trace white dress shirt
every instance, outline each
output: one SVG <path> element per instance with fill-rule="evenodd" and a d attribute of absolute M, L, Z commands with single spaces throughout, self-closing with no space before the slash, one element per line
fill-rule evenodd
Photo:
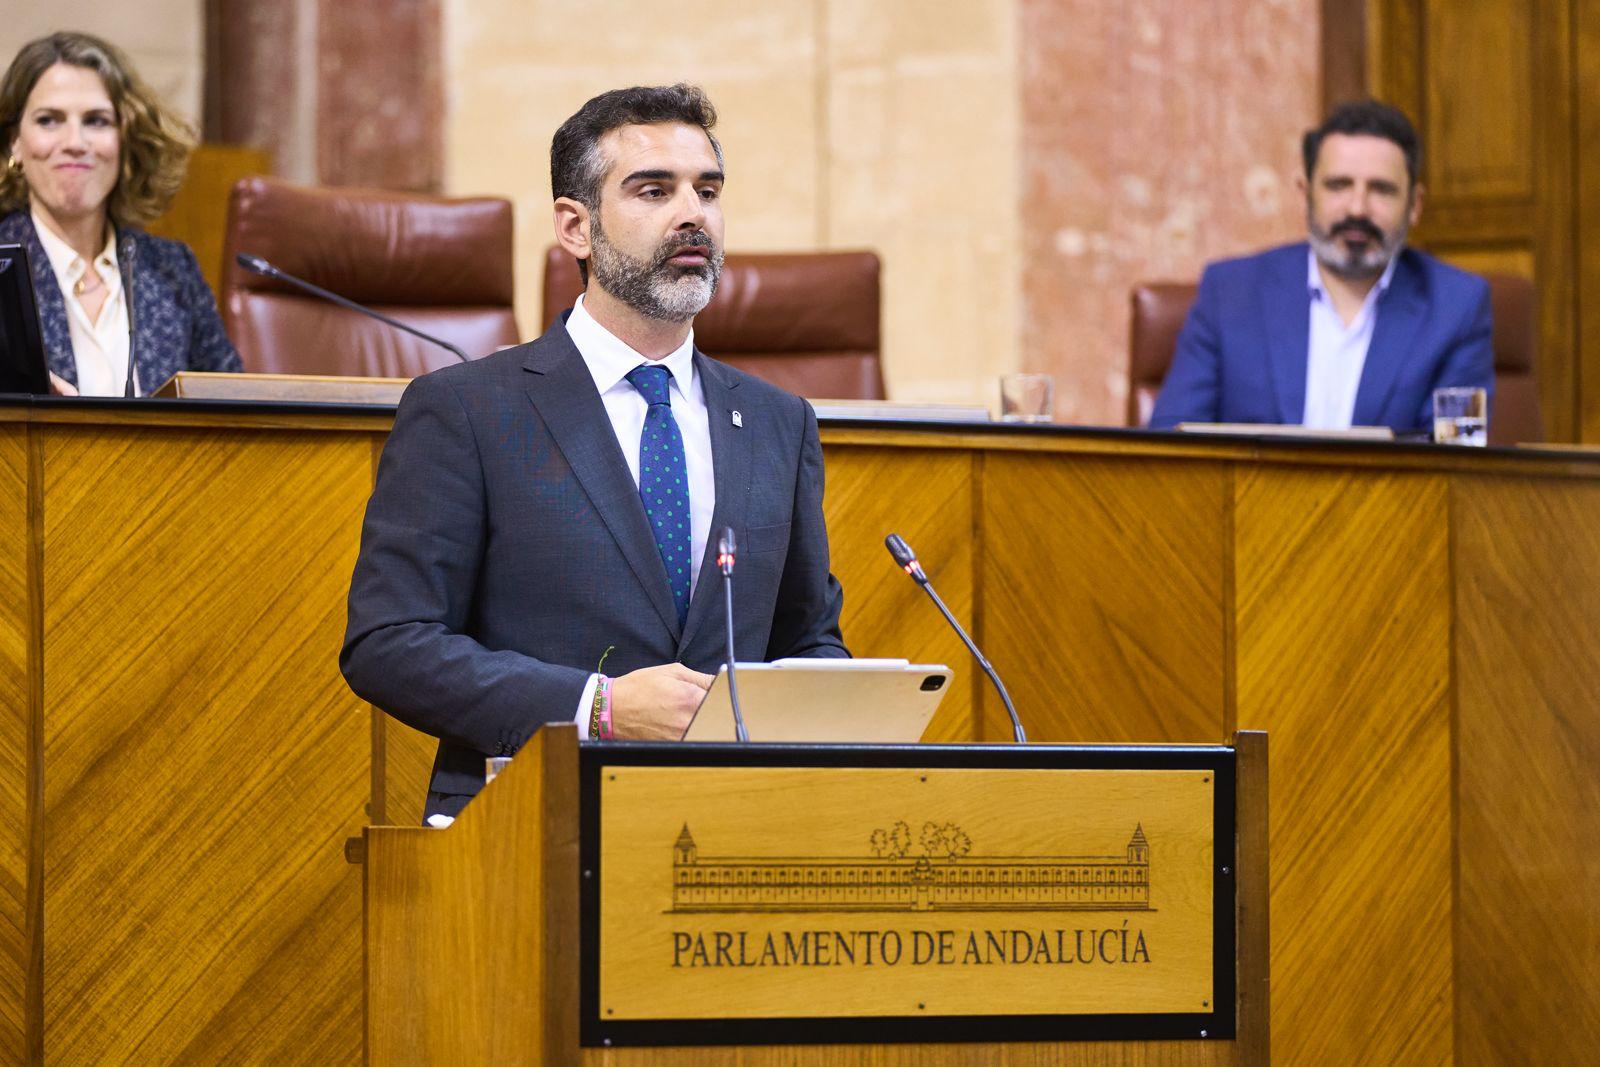
<path fill-rule="evenodd" d="M 88 396 L 123 396 L 127 375 L 130 344 L 128 311 L 116 252 L 114 231 L 109 233 L 105 247 L 94 259 L 93 268 L 107 287 L 107 296 L 93 321 L 74 293 L 74 288 L 91 268 L 89 263 L 53 232 L 34 210 L 33 223 L 64 299 L 76 369 L 77 387 L 80 394 Z"/>
<path fill-rule="evenodd" d="M 715 488 L 708 413 L 702 387 L 693 359 L 693 329 L 679 348 L 662 359 L 649 361 L 601 326 L 587 311 L 581 295 L 567 319 L 566 330 L 591 374 L 636 486 L 639 481 L 639 451 L 648 406 L 642 395 L 626 380 L 626 375 L 638 366 L 654 362 L 670 370 L 669 401 L 684 444 L 691 522 L 691 597 L 697 585 L 700 568 L 708 544 L 715 499 Z M 581 738 L 586 738 L 591 706 L 599 674 L 592 674 L 581 698 L 576 718 Z"/>
<path fill-rule="evenodd" d="M 1308 251 L 1308 284 L 1310 292 L 1309 338 L 1305 401 L 1302 422 L 1307 428 L 1328 429 L 1346 429 L 1351 428 L 1359 385 L 1376 323 L 1378 300 L 1389 284 L 1399 258 L 1392 259 L 1377 283 L 1368 294 L 1356 317 L 1346 326 L 1328 296 L 1314 252 Z"/>

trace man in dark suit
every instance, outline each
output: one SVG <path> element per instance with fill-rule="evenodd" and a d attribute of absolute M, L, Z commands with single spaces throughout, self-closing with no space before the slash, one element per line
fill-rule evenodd
<path fill-rule="evenodd" d="M 1371 101 L 1340 106 L 1303 140 L 1305 174 L 1299 184 L 1306 201 L 1309 241 L 1207 266 L 1151 419 L 1152 428 L 1170 428 L 1181 422 L 1280 423 L 1325 429 L 1377 424 L 1404 433 L 1430 428 L 1432 392 L 1446 386 L 1493 387 L 1489 294 L 1486 282 L 1403 245 L 1421 213 L 1420 145 L 1409 120 L 1396 109 Z"/>
<path fill-rule="evenodd" d="M 717 530 L 736 532 L 735 643 L 739 659 L 847 656 L 838 625 L 842 593 L 831 571 L 822 511 L 823 465 L 814 412 L 805 401 L 703 355 L 693 348 L 692 318 L 711 298 L 723 259 L 722 150 L 712 135 L 715 113 L 698 88 L 681 86 L 617 90 L 592 99 L 559 129 L 551 145 L 556 239 L 578 259 L 588 287 L 576 306 L 537 341 L 415 379 L 400 403 L 370 500 L 353 580 L 341 667 L 354 691 L 404 722 L 440 738 L 427 811 L 454 815 L 482 785 L 486 755 L 512 754 L 544 723 L 577 721 L 582 735 L 674 740 L 681 735 L 725 654 L 721 578 L 715 566 Z"/>

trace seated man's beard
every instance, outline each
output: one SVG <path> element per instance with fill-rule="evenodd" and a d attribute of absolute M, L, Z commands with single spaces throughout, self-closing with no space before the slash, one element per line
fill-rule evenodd
<path fill-rule="evenodd" d="M 709 303 L 720 276 L 724 255 L 703 231 L 673 236 L 664 241 L 650 261 L 636 259 L 609 242 L 596 217 L 592 216 L 591 240 L 592 246 L 588 267 L 595 281 L 610 294 L 648 318 L 677 323 L 689 321 Z M 679 266 L 667 262 L 671 257 L 692 246 L 707 256 L 706 264 L 691 267 Z"/>
<path fill-rule="evenodd" d="M 1351 279 L 1374 278 L 1382 274 L 1402 246 L 1408 234 L 1408 226 L 1403 220 L 1389 236 L 1367 218 L 1347 217 L 1327 230 L 1321 229 L 1308 210 L 1307 220 L 1310 245 L 1319 263 L 1340 277 Z M 1367 247 L 1358 251 L 1347 248 L 1341 239 L 1347 235 L 1360 235 L 1367 239 Z"/>

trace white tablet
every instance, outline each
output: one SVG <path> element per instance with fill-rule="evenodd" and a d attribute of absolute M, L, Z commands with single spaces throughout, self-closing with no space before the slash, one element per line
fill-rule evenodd
<path fill-rule="evenodd" d="M 904 660 L 824 659 L 785 659 L 770 663 L 738 663 L 737 686 L 747 733 L 751 742 L 830 743 L 918 743 L 951 684 L 952 671 L 944 665 L 911 664 Z M 724 664 L 682 737 L 689 742 L 732 742 L 737 740 Z"/>

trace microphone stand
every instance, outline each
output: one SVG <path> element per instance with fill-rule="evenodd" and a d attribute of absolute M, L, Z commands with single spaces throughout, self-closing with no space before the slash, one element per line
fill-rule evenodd
<path fill-rule="evenodd" d="M 890 534 L 884 541 L 896 561 L 917 584 L 925 591 L 993 684 L 998 693 L 1012 724 L 1015 743 L 1025 744 L 1027 739 L 1019 717 L 1007 692 L 997 673 L 936 592 L 908 544 L 897 534 Z"/>
<path fill-rule="evenodd" d="M 717 563 L 724 578 L 727 648 L 727 661 L 730 698 L 737 740 L 741 743 L 748 743 L 749 739 L 742 713 L 737 690 L 734 638 L 734 626 L 732 578 L 736 552 L 735 536 L 732 527 L 724 527 L 719 538 Z"/>
<path fill-rule="evenodd" d="M 119 256 L 122 268 L 123 294 L 124 304 L 127 310 L 129 333 L 128 362 L 123 394 L 124 398 L 134 398 L 137 394 L 137 365 L 136 324 L 134 300 L 134 281 L 136 246 L 133 236 L 129 234 L 120 241 Z"/>
<path fill-rule="evenodd" d="M 350 300 L 314 284 L 284 272 L 260 257 L 241 252 L 234 258 L 238 265 L 253 273 L 276 280 L 280 280 L 340 306 L 370 317 L 450 351 L 463 363 L 470 362 L 469 357 L 457 346 L 419 330 L 407 324 Z"/>

